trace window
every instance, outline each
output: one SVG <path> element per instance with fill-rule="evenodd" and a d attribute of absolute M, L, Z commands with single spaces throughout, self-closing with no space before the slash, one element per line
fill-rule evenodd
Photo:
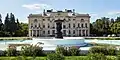
<path fill-rule="evenodd" d="M 80 27 L 80 23 L 78 23 L 78 27 Z"/>
<path fill-rule="evenodd" d="M 88 30 L 86 30 L 86 36 L 88 36 Z"/>
<path fill-rule="evenodd" d="M 81 30 L 79 30 L 79 36 L 81 36 Z"/>
<path fill-rule="evenodd" d="M 72 19 L 69 18 L 68 20 L 70 21 Z"/>
<path fill-rule="evenodd" d="M 81 25 L 82 29 L 83 27 L 83 22 Z"/>
<path fill-rule="evenodd" d="M 82 30 L 83 36 L 85 36 L 85 30 Z"/>
<path fill-rule="evenodd" d="M 48 34 L 50 34 L 50 31 L 48 29 Z"/>
<path fill-rule="evenodd" d="M 75 34 L 75 30 L 73 30 L 73 34 Z"/>
<path fill-rule="evenodd" d="M 45 34 L 45 31 L 43 31 L 43 34 Z"/>
<path fill-rule="evenodd" d="M 69 29 L 71 27 L 69 22 Z"/>
<path fill-rule="evenodd" d="M 63 34 L 66 35 L 66 30 L 63 30 Z"/>
<path fill-rule="evenodd" d="M 40 24 L 39 22 L 39 26 L 40 28 Z"/>
<path fill-rule="evenodd" d="M 34 22 L 35 24 L 37 21 L 37 19 L 35 19 Z"/>
<path fill-rule="evenodd" d="M 65 24 L 64 26 L 63 24 L 63 28 L 66 28 Z"/>
<path fill-rule="evenodd" d="M 42 20 L 45 21 L 45 19 Z"/>
<path fill-rule="evenodd" d="M 45 28 L 45 25 L 43 25 L 43 28 Z"/>
<path fill-rule="evenodd" d="M 87 23 L 85 23 L 85 27 L 87 28 Z"/>
<path fill-rule="evenodd" d="M 81 22 L 84 22 L 84 19 L 81 19 Z"/>
<path fill-rule="evenodd" d="M 49 22 L 48 24 L 48 28 L 50 28 Z"/>
<path fill-rule="evenodd" d="M 75 28 L 75 24 L 73 24 L 73 28 Z"/>
<path fill-rule="evenodd" d="M 75 20 L 74 18 L 73 20 Z"/>
<path fill-rule="evenodd" d="M 37 25 L 36 25 L 33 27 L 37 27 Z"/>
<path fill-rule="evenodd" d="M 48 18 L 48 21 L 50 21 L 50 18 Z"/>
<path fill-rule="evenodd" d="M 70 29 L 68 33 L 71 34 Z"/>

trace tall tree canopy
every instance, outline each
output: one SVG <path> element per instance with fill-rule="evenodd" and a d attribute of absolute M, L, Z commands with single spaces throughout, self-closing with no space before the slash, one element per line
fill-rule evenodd
<path fill-rule="evenodd" d="M 5 18 L 4 24 L 3 25 L 2 21 L 1 17 L 2 18 L 0 14 L 0 38 L 2 35 L 2 37 L 7 36 L 27 36 L 28 32 L 28 28 L 25 27 L 28 27 L 28 24 L 23 23 L 19 23 L 19 20 L 15 18 L 15 15 L 11 13 L 10 14 L 9 16 L 8 12 Z M 1 29 L 1 25 L 2 23 L 2 28 Z M 2 30 L 2 31 L 1 32 L 1 30 Z"/>

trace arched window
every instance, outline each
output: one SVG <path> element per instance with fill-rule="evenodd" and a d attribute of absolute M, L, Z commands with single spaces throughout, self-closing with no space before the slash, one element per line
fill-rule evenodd
<path fill-rule="evenodd" d="M 71 34 L 71 33 L 69 29 L 69 34 Z"/>
<path fill-rule="evenodd" d="M 39 22 L 39 26 L 40 28 L 40 24 Z"/>
<path fill-rule="evenodd" d="M 75 34 L 75 30 L 73 30 L 73 34 Z"/>
<path fill-rule="evenodd" d="M 82 22 L 81 27 L 83 28 L 84 27 Z"/>
<path fill-rule="evenodd" d="M 69 29 L 71 27 L 69 22 Z"/>
<path fill-rule="evenodd" d="M 66 25 L 63 25 L 63 28 L 66 28 Z"/>
<path fill-rule="evenodd" d="M 78 23 L 78 27 L 80 27 L 80 23 Z"/>
<path fill-rule="evenodd" d="M 37 19 L 35 19 L 34 21 L 36 24 L 37 20 Z"/>
<path fill-rule="evenodd" d="M 84 22 L 84 19 L 81 19 L 81 22 Z"/>
<path fill-rule="evenodd" d="M 85 23 L 85 27 L 87 28 L 87 23 Z"/>
<path fill-rule="evenodd" d="M 48 30 L 48 34 L 50 34 L 50 30 Z"/>
<path fill-rule="evenodd" d="M 34 27 L 37 27 L 36 23 Z"/>
<path fill-rule="evenodd" d="M 50 28 L 49 22 L 48 24 L 48 28 Z"/>
<path fill-rule="evenodd" d="M 73 28 L 75 28 L 75 24 L 73 24 Z"/>

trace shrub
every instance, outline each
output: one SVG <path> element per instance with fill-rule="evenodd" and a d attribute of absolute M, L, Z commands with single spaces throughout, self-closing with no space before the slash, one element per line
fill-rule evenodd
<path fill-rule="evenodd" d="M 16 48 L 8 48 L 6 51 L 6 55 L 9 56 L 17 56 L 17 52 Z"/>
<path fill-rule="evenodd" d="M 116 57 L 114 56 L 109 56 L 108 55 L 107 60 L 116 60 Z"/>
<path fill-rule="evenodd" d="M 42 47 L 36 46 L 31 46 L 33 45 L 29 46 L 23 46 L 21 49 L 21 55 L 26 56 L 42 56 L 43 54 Z"/>
<path fill-rule="evenodd" d="M 67 49 L 64 48 L 66 47 L 58 46 L 57 47 L 55 51 L 55 53 L 65 55 L 67 55 Z"/>
<path fill-rule="evenodd" d="M 95 47 L 91 47 L 89 51 L 91 53 L 103 53 L 105 55 L 116 55 L 117 49 L 115 47 L 105 46 L 93 46 Z"/>
<path fill-rule="evenodd" d="M 6 51 L 0 51 L 0 56 L 6 56 Z"/>
<path fill-rule="evenodd" d="M 88 60 L 106 60 L 106 56 L 104 54 L 100 53 L 93 53 L 95 54 L 91 53 L 89 54 L 88 55 Z"/>
<path fill-rule="evenodd" d="M 68 54 L 70 54 L 70 56 L 78 56 L 80 52 L 79 49 L 79 48 L 72 46 L 74 47 L 70 47 L 68 50 Z"/>
<path fill-rule="evenodd" d="M 117 55 L 117 60 L 120 60 L 120 55 Z"/>
<path fill-rule="evenodd" d="M 117 49 L 114 47 L 109 47 L 105 48 L 107 49 L 107 54 L 105 55 L 116 55 L 117 53 Z"/>
<path fill-rule="evenodd" d="M 47 56 L 47 60 L 64 60 L 65 59 L 63 55 L 61 54 L 51 53 L 53 54 L 48 54 Z"/>

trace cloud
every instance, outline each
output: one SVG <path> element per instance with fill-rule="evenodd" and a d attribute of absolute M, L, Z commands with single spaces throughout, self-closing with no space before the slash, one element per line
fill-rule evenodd
<path fill-rule="evenodd" d="M 111 11 L 113 12 L 108 12 L 108 15 L 119 15 L 120 13 L 120 11 Z"/>
<path fill-rule="evenodd" d="M 44 4 L 25 4 L 21 6 L 29 9 L 32 10 L 44 9 L 47 9 L 51 7 L 50 5 Z"/>
<path fill-rule="evenodd" d="M 98 14 L 89 14 L 92 16 L 98 16 Z"/>

